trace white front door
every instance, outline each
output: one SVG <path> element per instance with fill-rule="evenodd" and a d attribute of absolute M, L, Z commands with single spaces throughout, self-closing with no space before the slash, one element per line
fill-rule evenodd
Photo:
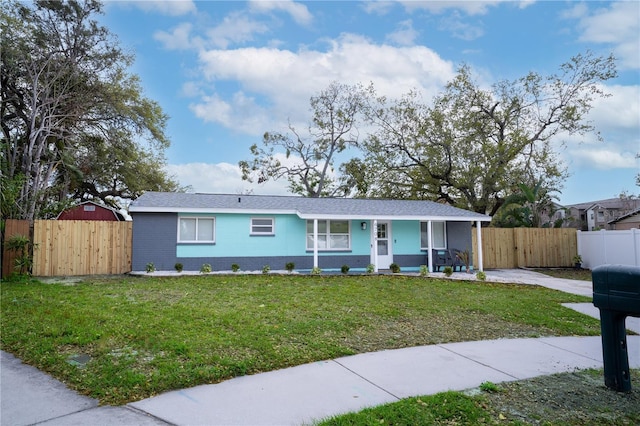
<path fill-rule="evenodd" d="M 377 249 L 378 269 L 389 269 L 389 265 L 393 262 L 392 246 L 391 231 L 391 223 L 387 222 L 377 222 Z"/>

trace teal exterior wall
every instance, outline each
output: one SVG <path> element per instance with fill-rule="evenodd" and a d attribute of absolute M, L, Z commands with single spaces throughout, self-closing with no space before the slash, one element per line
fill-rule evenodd
<path fill-rule="evenodd" d="M 215 244 L 197 243 L 176 243 L 176 256 L 185 258 L 216 257 L 261 257 L 266 253 L 279 256 L 307 256 L 313 251 L 306 248 L 306 220 L 293 215 L 264 215 L 218 214 L 212 215 L 200 214 L 185 214 L 178 217 L 215 217 Z M 355 254 L 370 255 L 370 227 L 367 223 L 367 230 L 361 230 L 361 221 L 351 221 L 351 250 L 345 251 L 319 251 L 319 256 L 349 256 Z M 251 218 L 274 218 L 275 226 L 275 235 L 264 236 L 260 235 L 250 235 Z"/>
<path fill-rule="evenodd" d="M 187 217 L 216 217 L 216 244 L 190 243 L 177 243 L 176 248 L 176 257 L 218 257 L 222 256 L 243 257 L 263 256 L 267 253 L 280 256 L 306 256 L 313 251 L 306 248 L 306 220 L 293 215 L 253 215 L 231 214 L 199 215 L 190 214 L 178 216 Z M 420 247 L 420 225 L 418 221 L 391 221 L 392 247 L 393 255 L 418 255 L 426 253 Z M 351 250 L 345 251 L 320 251 L 318 256 L 347 256 L 355 254 L 362 255 L 369 255 L 371 248 L 370 244 L 371 222 L 366 220 L 367 230 L 361 230 L 361 221 L 351 221 Z M 275 218 L 275 235 L 263 236 L 250 234 L 251 219 L 261 217 Z M 449 223 L 448 228 L 455 227 L 456 224 Z M 447 232 L 453 236 L 457 232 Z"/>
<path fill-rule="evenodd" d="M 257 270 L 268 264 L 274 269 L 283 269 L 286 262 L 295 262 L 296 269 L 310 269 L 313 265 L 313 250 L 306 249 L 306 220 L 293 215 L 222 214 L 134 213 L 132 269 L 144 270 L 146 263 L 153 262 L 158 270 L 172 270 L 176 262 L 183 263 L 185 270 L 198 270 L 204 262 L 211 264 L 215 270 L 229 270 L 232 263 L 238 263 L 243 270 Z M 319 264 L 322 269 L 339 269 L 344 264 L 355 270 L 359 268 L 363 270 L 370 262 L 372 221 L 366 221 L 366 230 L 361 229 L 361 219 L 350 222 L 351 249 L 343 251 L 318 251 Z M 427 263 L 426 251 L 420 249 L 420 225 L 418 221 L 391 221 L 391 230 L 393 261 L 398 264 L 406 271 Z M 178 231 L 179 217 L 215 217 L 215 243 L 178 243 Z M 447 247 L 460 249 L 471 248 L 471 224 L 463 222 L 447 222 Z M 275 225 L 275 235 L 251 235 L 251 218 L 274 217 Z"/>
<path fill-rule="evenodd" d="M 252 215 L 230 214 L 200 215 L 185 214 L 178 217 L 215 217 L 215 244 L 187 243 L 178 243 L 176 247 L 176 257 L 242 257 L 263 256 L 267 253 L 282 256 L 300 256 L 305 255 L 306 234 L 305 221 L 293 215 Z M 251 218 L 274 218 L 275 235 L 250 235 Z"/>
<path fill-rule="evenodd" d="M 423 253 L 420 249 L 420 225 L 418 221 L 393 221 L 391 227 L 393 243 L 392 249 L 394 255 L 414 255 Z"/>

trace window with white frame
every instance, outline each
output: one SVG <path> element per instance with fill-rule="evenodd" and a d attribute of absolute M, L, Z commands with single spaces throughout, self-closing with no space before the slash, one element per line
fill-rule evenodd
<path fill-rule="evenodd" d="M 178 236 L 178 242 L 187 242 L 210 243 L 215 242 L 215 218 L 211 217 L 179 217 Z"/>
<path fill-rule="evenodd" d="M 446 223 L 442 221 L 432 221 L 432 248 L 437 249 L 442 249 L 446 248 Z M 421 249 L 425 250 L 429 248 L 428 245 L 428 222 L 421 222 L 420 225 Z"/>
<path fill-rule="evenodd" d="M 275 235 L 274 218 L 251 218 L 251 226 L 250 235 Z"/>
<path fill-rule="evenodd" d="M 328 220 L 318 220 L 318 250 L 350 250 L 350 221 Z M 307 250 L 314 250 L 314 224 L 313 220 L 307 220 Z"/>

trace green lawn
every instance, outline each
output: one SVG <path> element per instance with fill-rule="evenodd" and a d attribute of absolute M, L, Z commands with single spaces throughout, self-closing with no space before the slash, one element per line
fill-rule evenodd
<path fill-rule="evenodd" d="M 359 412 L 332 417 L 316 423 L 318 426 L 418 425 L 458 426 L 495 425 L 595 426 L 640 425 L 640 390 L 633 388 L 629 393 L 613 392 L 603 385 L 603 370 L 582 370 L 499 384 L 485 382 L 479 388 L 460 392 L 445 392 L 437 394 L 404 399 L 396 402 L 365 409 Z M 640 381 L 640 369 L 630 369 L 632 381 Z"/>
<path fill-rule="evenodd" d="M 560 306 L 565 302 L 586 302 L 590 299 L 537 287 L 444 280 L 401 276 L 340 276 L 210 275 L 177 278 L 137 277 L 95 278 L 76 284 L 44 284 L 37 282 L 3 282 L 1 286 L 1 348 L 13 353 L 26 362 L 48 372 L 84 394 L 100 399 L 101 403 L 120 404 L 145 398 L 168 390 L 221 381 L 235 376 L 257 373 L 352 354 L 394 348 L 471 340 L 560 335 L 599 335 L 599 321 Z"/>

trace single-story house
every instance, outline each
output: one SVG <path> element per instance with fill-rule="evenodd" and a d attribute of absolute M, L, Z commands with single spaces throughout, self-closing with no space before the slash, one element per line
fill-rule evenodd
<path fill-rule="evenodd" d="M 91 201 L 86 201 L 69 208 L 61 212 L 56 218 L 56 220 L 86 220 L 109 221 L 124 221 L 125 219 L 124 215 L 113 208 Z"/>
<path fill-rule="evenodd" d="M 371 264 L 376 269 L 388 269 L 391 263 L 395 263 L 406 271 L 427 264 L 433 272 L 432 249 L 451 248 L 472 251 L 472 223 L 476 224 L 478 241 L 481 241 L 480 224 L 492 220 L 489 216 L 430 201 L 334 198 L 309 198 L 294 196 L 278 196 L 148 192 L 131 203 L 129 212 L 133 220 L 132 270 L 143 271 L 148 263 L 153 263 L 157 270 L 172 270 L 177 262 L 182 263 L 185 270 L 199 270 L 204 263 L 210 264 L 214 270 L 229 270 L 234 262 L 243 270 L 259 270 L 268 264 L 272 270 L 284 269 L 286 263 L 293 262 L 297 271 L 320 267 L 323 271 L 338 270 L 345 264 L 353 270 L 364 269 Z M 481 251 L 475 268 L 482 270 Z"/>

